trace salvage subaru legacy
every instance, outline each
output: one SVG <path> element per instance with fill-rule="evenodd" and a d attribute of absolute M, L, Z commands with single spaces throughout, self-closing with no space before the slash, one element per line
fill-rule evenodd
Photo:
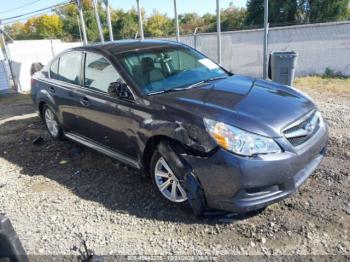
<path fill-rule="evenodd" d="M 240 213 L 261 209 L 285 198 L 297 190 L 319 165 L 325 152 L 328 138 L 328 128 L 316 106 L 308 97 L 292 87 L 253 78 L 232 74 L 199 52 L 183 44 L 165 41 L 149 41 L 125 40 L 102 44 L 73 48 L 58 55 L 32 77 L 32 98 L 51 136 L 56 139 L 65 137 L 120 161 L 149 175 L 160 196 L 179 205 L 189 204 L 198 215 L 205 209 L 218 209 Z"/>

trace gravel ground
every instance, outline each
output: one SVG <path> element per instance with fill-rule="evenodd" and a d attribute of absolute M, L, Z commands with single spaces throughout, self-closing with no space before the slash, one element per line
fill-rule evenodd
<path fill-rule="evenodd" d="M 350 152 L 350 94 L 337 92 L 320 92 L 314 89 L 306 90 L 315 100 L 330 125 L 330 141 L 328 155 L 316 172 L 300 190 L 289 199 L 268 207 L 265 211 L 250 217 L 219 217 L 199 219 L 192 216 L 190 211 L 179 209 L 160 200 L 149 182 L 136 172 L 100 154 L 67 141 L 59 142 L 52 141 L 48 136 L 39 118 L 34 115 L 35 111 L 28 97 L 12 100 L 0 98 L 0 211 L 11 219 L 26 251 L 30 254 L 56 254 L 77 255 L 82 241 L 86 241 L 88 248 L 100 255 L 118 254 L 129 255 L 178 255 L 275 254 L 350 255 L 350 249 Z M 42 145 L 33 145 L 32 141 L 39 135 L 45 139 Z"/>

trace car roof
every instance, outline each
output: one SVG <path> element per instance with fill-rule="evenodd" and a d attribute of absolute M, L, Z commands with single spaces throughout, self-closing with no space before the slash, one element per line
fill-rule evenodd
<path fill-rule="evenodd" d="M 174 41 L 156 40 L 119 40 L 117 41 L 107 42 L 72 48 L 71 50 L 75 50 L 98 51 L 112 55 L 123 53 L 131 51 L 146 49 L 157 48 L 174 47 L 185 46 L 185 45 Z"/>

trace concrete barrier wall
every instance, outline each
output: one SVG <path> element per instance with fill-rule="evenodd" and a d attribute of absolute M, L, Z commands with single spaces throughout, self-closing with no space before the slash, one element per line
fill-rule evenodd
<path fill-rule="evenodd" d="M 350 22 L 336 22 L 334 23 L 328 23 L 271 28 L 269 35 L 269 52 L 276 51 L 296 51 L 299 55 L 296 76 L 302 76 L 316 74 L 323 74 L 327 68 L 341 72 L 346 75 L 350 75 Z M 222 65 L 226 68 L 236 73 L 260 77 L 262 76 L 263 56 L 263 29 L 256 29 L 222 33 Z M 210 57 L 215 60 L 217 59 L 217 45 L 215 33 L 206 33 L 195 36 L 183 36 L 180 40 L 196 48 Z"/>

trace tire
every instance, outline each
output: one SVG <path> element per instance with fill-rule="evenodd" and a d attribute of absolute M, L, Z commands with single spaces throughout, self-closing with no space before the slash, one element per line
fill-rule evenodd
<path fill-rule="evenodd" d="M 45 124 L 47 130 L 51 137 L 57 140 L 62 140 L 63 136 L 63 132 L 58 120 L 53 110 L 48 105 L 44 105 L 43 109 L 42 110 L 42 117 Z"/>
<path fill-rule="evenodd" d="M 179 207 L 188 208 L 187 195 L 184 188 L 174 174 L 171 167 L 165 160 L 165 159 L 157 149 L 153 154 L 151 161 L 150 168 L 151 179 L 154 186 L 156 190 L 160 197 L 164 199 L 166 202 L 174 204 Z M 163 187 L 163 190 L 160 189 Z"/>

